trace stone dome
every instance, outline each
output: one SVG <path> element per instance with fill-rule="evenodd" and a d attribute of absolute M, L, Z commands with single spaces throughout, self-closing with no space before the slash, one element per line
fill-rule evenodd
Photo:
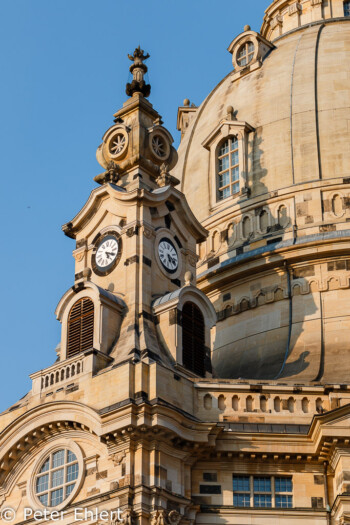
<path fill-rule="evenodd" d="M 181 180 L 182 188 L 195 215 L 209 231 L 208 241 L 199 247 L 198 283 L 211 299 L 218 314 L 217 335 L 212 359 L 218 376 L 233 378 L 286 379 L 302 381 L 350 381 L 350 365 L 344 366 L 343 360 L 349 361 L 350 341 L 349 291 L 350 265 L 349 249 L 350 230 L 350 18 L 344 16 L 344 1 L 334 0 L 331 13 L 329 2 L 306 0 L 301 3 L 288 0 L 275 0 L 267 10 L 260 35 L 248 28 L 229 45 L 235 67 L 214 89 L 198 108 L 179 107 L 178 126 L 182 133 L 178 163 L 172 173 Z M 222 183 L 220 158 L 225 152 L 224 147 L 237 149 L 230 180 Z M 219 187 L 227 183 L 226 193 Z"/>
<path fill-rule="evenodd" d="M 274 42 L 275 48 L 265 58 L 261 68 L 233 82 L 231 73 L 217 85 L 197 110 L 186 132 L 178 150 L 179 158 L 174 174 L 182 180 L 182 187 L 193 210 L 201 221 L 212 215 L 208 179 L 211 175 L 208 171 L 210 153 L 202 144 L 210 133 L 226 115 L 227 106 L 232 105 L 236 111 L 238 120 L 247 122 L 256 129 L 249 138 L 247 181 L 253 197 L 268 191 L 291 187 L 295 184 L 316 180 L 350 176 L 349 122 L 350 116 L 350 19 L 345 19 L 341 22 L 318 24 L 292 32 Z"/>

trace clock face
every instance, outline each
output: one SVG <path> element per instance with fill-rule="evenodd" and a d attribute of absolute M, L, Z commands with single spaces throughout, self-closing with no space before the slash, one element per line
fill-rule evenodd
<path fill-rule="evenodd" d="M 108 234 L 103 237 L 97 245 L 93 254 L 93 268 L 95 272 L 100 275 L 105 275 L 115 267 L 120 257 L 120 241 L 116 236 L 112 234 Z"/>
<path fill-rule="evenodd" d="M 159 243 L 158 248 L 158 252 L 159 258 L 163 266 L 167 272 L 171 273 L 175 273 L 178 268 L 179 262 L 178 254 L 176 249 L 173 243 L 167 238 L 162 238 Z"/>

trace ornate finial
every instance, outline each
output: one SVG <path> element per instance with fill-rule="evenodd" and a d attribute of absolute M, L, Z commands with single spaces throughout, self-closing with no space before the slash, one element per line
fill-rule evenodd
<path fill-rule="evenodd" d="M 156 180 L 157 185 L 160 187 L 169 186 L 167 185 L 175 186 L 179 184 L 181 182 L 177 178 L 169 174 L 168 169 L 169 169 L 169 165 L 167 163 L 163 163 L 160 167 L 160 174 Z"/>
<path fill-rule="evenodd" d="M 120 178 L 119 170 L 119 166 L 112 161 L 110 162 L 109 162 L 107 166 L 107 170 L 103 173 L 98 175 L 94 178 L 95 182 L 96 182 L 102 185 L 106 183 L 117 183 Z"/>
<path fill-rule="evenodd" d="M 129 67 L 130 71 L 133 75 L 133 80 L 131 84 L 129 82 L 126 86 L 126 95 L 131 96 L 135 93 L 140 93 L 147 97 L 150 95 L 151 87 L 150 85 L 145 83 L 144 76 L 148 69 L 146 65 L 143 62 L 151 56 L 148 53 L 144 56 L 144 51 L 138 46 L 134 51 L 133 55 L 128 54 L 128 58 L 134 63 Z"/>

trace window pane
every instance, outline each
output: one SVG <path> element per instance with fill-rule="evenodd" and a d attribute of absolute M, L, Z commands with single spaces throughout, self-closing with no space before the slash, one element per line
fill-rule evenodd
<path fill-rule="evenodd" d="M 63 488 L 61 488 L 59 489 L 51 492 L 51 505 L 52 507 L 60 504 L 63 500 Z"/>
<path fill-rule="evenodd" d="M 67 469 L 67 477 L 66 482 L 68 482 L 76 480 L 78 476 L 78 465 L 76 462 L 76 464 L 68 466 Z"/>
<path fill-rule="evenodd" d="M 279 508 L 292 508 L 292 496 L 286 495 L 276 495 L 276 507 Z"/>
<path fill-rule="evenodd" d="M 52 472 L 52 487 L 56 487 L 62 485 L 64 482 L 64 469 L 59 469 L 59 470 Z"/>
<path fill-rule="evenodd" d="M 69 450 L 67 452 L 67 462 L 70 463 L 74 461 L 77 461 L 77 459 L 74 453 Z"/>
<path fill-rule="evenodd" d="M 48 471 L 50 466 L 50 458 L 48 458 L 43 465 L 39 472 L 41 473 L 44 472 Z"/>
<path fill-rule="evenodd" d="M 234 476 L 233 479 L 233 491 L 242 491 L 240 492 L 249 491 L 250 493 L 250 480 L 249 476 Z"/>
<path fill-rule="evenodd" d="M 237 149 L 238 149 L 238 139 L 235 137 L 234 136 L 231 140 L 231 151 Z"/>
<path fill-rule="evenodd" d="M 350 16 L 350 1 L 345 1 L 344 4 L 344 16 Z"/>
<path fill-rule="evenodd" d="M 219 199 L 221 200 L 226 198 L 230 196 L 230 187 L 226 187 L 228 188 L 224 188 L 224 189 L 219 191 Z"/>
<path fill-rule="evenodd" d="M 48 490 L 49 477 L 48 473 L 47 475 L 41 476 L 38 479 L 37 477 L 36 486 L 36 492 L 38 493 Z"/>
<path fill-rule="evenodd" d="M 52 468 L 55 468 L 63 465 L 64 463 L 64 450 L 60 450 L 60 451 L 55 452 L 52 457 Z"/>
<path fill-rule="evenodd" d="M 239 160 L 238 150 L 237 150 L 232 153 L 231 154 L 231 165 L 234 166 L 238 164 Z"/>
<path fill-rule="evenodd" d="M 250 507 L 250 494 L 234 494 L 234 501 L 233 503 L 235 507 Z"/>
<path fill-rule="evenodd" d="M 238 181 L 239 179 L 239 169 L 238 167 L 231 169 L 231 178 L 232 182 Z"/>
<path fill-rule="evenodd" d="M 257 507 L 271 507 L 271 495 L 262 494 L 256 495 L 255 493 L 254 498 L 254 506 Z"/>
<path fill-rule="evenodd" d="M 48 506 L 48 494 L 43 494 L 45 495 L 39 496 L 39 500 L 44 506 Z"/>
<path fill-rule="evenodd" d="M 285 492 L 292 492 L 293 487 L 292 486 L 292 478 L 280 478 L 276 477 L 275 480 L 275 489 L 276 493 Z"/>
<path fill-rule="evenodd" d="M 229 177 L 229 173 L 228 171 L 219 176 L 219 187 L 227 186 L 230 182 Z"/>
<path fill-rule="evenodd" d="M 254 44 L 251 42 L 249 42 L 248 45 L 248 53 L 250 53 L 254 52 Z"/>
<path fill-rule="evenodd" d="M 73 490 L 75 486 L 75 484 L 70 484 L 72 485 L 68 485 L 66 488 L 66 497 L 68 497 L 71 493 Z"/>
<path fill-rule="evenodd" d="M 240 191 L 239 187 L 239 183 L 234 183 L 236 184 L 233 184 L 231 188 L 232 190 L 232 194 L 235 194 L 239 192 Z"/>
<path fill-rule="evenodd" d="M 229 158 L 230 157 L 226 156 L 220 159 L 219 160 L 219 172 L 221 172 L 229 168 Z"/>
<path fill-rule="evenodd" d="M 227 153 L 228 153 L 229 149 L 229 141 L 226 141 L 221 147 L 219 151 L 219 156 L 223 155 Z"/>
<path fill-rule="evenodd" d="M 260 477 L 262 478 L 254 478 L 254 493 L 257 492 L 271 492 L 271 478 L 266 478 Z"/>

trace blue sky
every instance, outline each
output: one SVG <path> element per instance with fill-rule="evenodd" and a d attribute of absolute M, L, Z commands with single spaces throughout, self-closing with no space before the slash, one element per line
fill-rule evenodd
<path fill-rule="evenodd" d="M 52 364 L 56 356 L 54 350 L 60 338 L 60 326 L 53 313 L 61 296 L 73 284 L 74 272 L 72 253 L 74 242 L 63 235 L 61 225 L 69 221 L 80 209 L 95 185 L 92 178 L 102 171 L 94 156 L 103 134 L 113 123 L 113 114 L 126 100 L 125 85 L 129 78 L 127 54 L 140 44 L 152 56 L 148 61 L 150 83 L 152 87 L 150 101 L 163 117 L 164 123 L 179 144 L 179 134 L 176 130 L 177 109 L 187 97 L 198 106 L 211 90 L 232 69 L 231 56 L 227 51 L 228 45 L 247 23 L 258 32 L 269 0 L 222 0 L 216 3 L 211 0 L 136 0 L 132 2 L 123 0 L 2 0 L 0 26 L 0 71 L 0 151 L 2 244 L 0 262 L 0 274 L 3 280 L 0 319 L 1 351 L 0 412 L 12 405 L 31 388 L 29 374 Z"/>

